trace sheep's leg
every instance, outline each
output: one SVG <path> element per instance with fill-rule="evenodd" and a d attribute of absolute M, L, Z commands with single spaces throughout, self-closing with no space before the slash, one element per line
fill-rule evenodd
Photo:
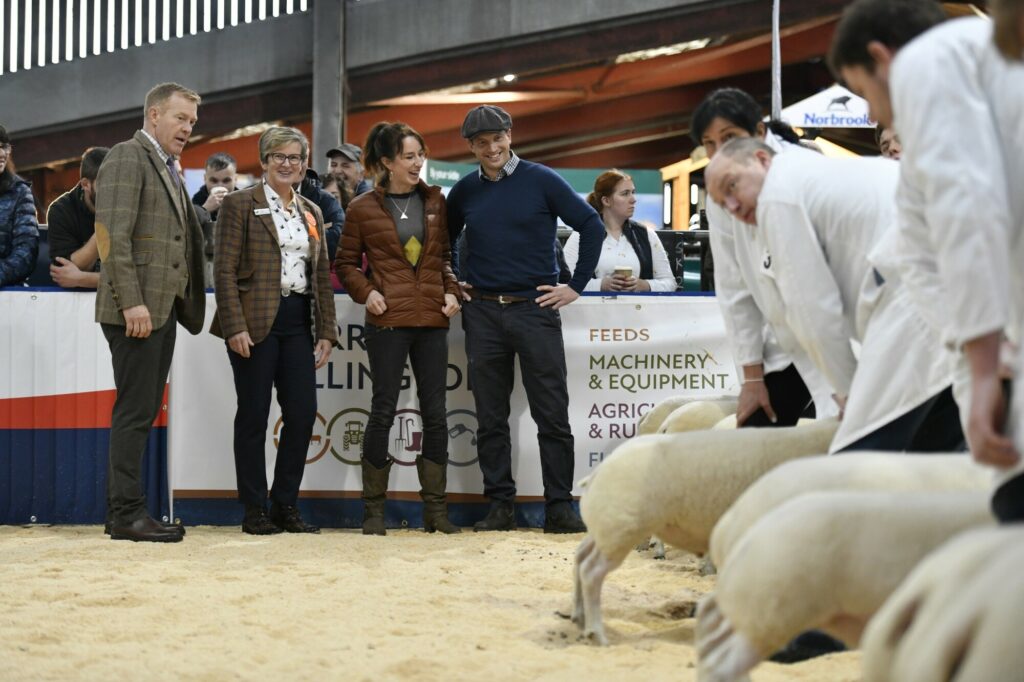
<path fill-rule="evenodd" d="M 584 604 L 581 577 L 580 573 L 581 569 L 581 563 L 597 547 L 591 535 L 586 535 L 576 550 L 574 557 L 573 576 L 573 599 L 571 621 L 583 628 L 585 627 L 584 614 Z"/>
<path fill-rule="evenodd" d="M 584 616 L 583 621 L 584 625 L 583 632 L 584 637 L 591 639 L 603 646 L 608 644 L 604 629 L 600 606 L 601 591 L 605 577 L 620 564 L 622 560 L 614 561 L 605 556 L 594 543 L 593 547 L 581 560 L 579 564 L 581 588 Z"/>
<path fill-rule="evenodd" d="M 700 604 L 696 632 L 696 647 L 698 658 L 698 682 L 743 682 L 749 679 L 746 673 L 760 661 L 761 657 L 747 638 L 733 629 L 728 619 L 719 609 L 713 597 Z"/>

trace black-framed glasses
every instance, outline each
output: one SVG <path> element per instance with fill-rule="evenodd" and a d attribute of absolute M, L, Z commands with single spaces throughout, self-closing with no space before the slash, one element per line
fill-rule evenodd
<path fill-rule="evenodd" d="M 277 152 L 268 154 L 268 158 L 278 165 L 285 165 L 286 162 L 292 165 L 296 165 L 300 164 L 305 160 L 305 156 L 295 154 L 291 155 L 287 155 Z"/>

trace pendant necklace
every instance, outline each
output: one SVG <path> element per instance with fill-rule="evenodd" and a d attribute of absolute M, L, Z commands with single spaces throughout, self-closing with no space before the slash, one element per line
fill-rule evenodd
<path fill-rule="evenodd" d="M 400 207 L 393 197 L 389 195 L 388 197 L 395 206 L 400 212 L 400 219 L 404 220 L 408 219 L 407 210 L 412 199 L 412 195 L 409 196 L 405 204 L 405 208 Z"/>

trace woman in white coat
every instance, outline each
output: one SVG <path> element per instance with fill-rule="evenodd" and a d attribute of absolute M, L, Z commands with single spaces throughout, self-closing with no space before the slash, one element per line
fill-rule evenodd
<path fill-rule="evenodd" d="M 832 401 L 830 387 L 801 349 L 786 326 L 782 303 L 770 282 L 762 274 L 765 253 L 757 233 L 712 202 L 707 203 L 711 247 L 715 265 L 715 291 L 732 347 L 734 360 L 741 369 L 741 388 L 737 413 L 737 426 L 792 426 L 813 402 L 818 418 L 835 414 L 838 408 Z M 713 92 L 697 107 L 692 118 L 692 137 L 713 158 L 721 146 L 731 139 L 757 137 L 779 152 L 796 148 L 799 138 L 784 124 L 764 124 L 759 106 L 749 94 L 734 88 L 723 88 Z"/>
<path fill-rule="evenodd" d="M 665 250 L 657 234 L 632 220 L 636 204 L 636 190 L 632 177 L 614 169 L 600 173 L 586 201 L 599 213 L 606 228 L 606 235 L 597 267 L 584 291 L 621 292 L 673 292 L 678 287 Z M 574 231 L 565 243 L 564 254 L 569 269 L 574 271 L 578 260 L 579 234 Z"/>

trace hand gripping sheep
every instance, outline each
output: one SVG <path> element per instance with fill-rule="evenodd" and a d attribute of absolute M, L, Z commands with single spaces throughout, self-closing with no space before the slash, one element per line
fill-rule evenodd
<path fill-rule="evenodd" d="M 607 643 L 600 611 L 600 596 L 605 576 L 618 567 L 637 542 L 654 534 L 677 547 L 698 553 L 706 552 L 712 527 L 738 496 L 757 478 L 784 461 L 825 453 L 838 424 L 835 420 L 822 420 L 808 425 L 771 429 L 745 429 L 729 431 L 698 431 L 676 434 L 637 437 L 618 447 L 581 486 L 585 489 L 579 506 L 589 532 L 576 551 L 574 571 L 573 621 L 580 625 L 585 635 L 603 645 Z"/>
<path fill-rule="evenodd" d="M 984 491 L 991 488 L 991 474 L 989 469 L 975 463 L 969 454 L 960 454 L 916 456 L 892 453 L 857 452 L 845 455 L 797 460 L 785 463 L 766 474 L 745 490 L 714 527 L 710 540 L 710 556 L 715 566 L 721 569 L 727 567 L 729 554 L 749 528 L 762 517 L 783 504 L 807 493 L 830 490 L 907 492 L 924 491 Z"/>
<path fill-rule="evenodd" d="M 1005 526 L 971 531 L 957 536 L 923 560 L 892 595 L 869 623 L 863 639 L 863 681 L 868 682 L 981 682 L 1021 680 L 1024 669 L 1024 639 L 1021 635 L 1021 615 L 1024 611 L 1024 583 L 1021 579 L 1021 568 L 1024 564 L 1024 528 Z"/>
<path fill-rule="evenodd" d="M 868 620 L 921 558 L 952 536 L 968 528 L 994 522 L 988 507 L 988 492 L 848 492 L 830 491 L 805 494 L 765 515 L 751 527 L 728 556 L 725 567 L 720 570 L 715 591 L 699 604 L 695 635 L 699 682 L 735 682 L 746 679 L 748 671 L 803 631 L 819 628 L 855 647 Z"/>

